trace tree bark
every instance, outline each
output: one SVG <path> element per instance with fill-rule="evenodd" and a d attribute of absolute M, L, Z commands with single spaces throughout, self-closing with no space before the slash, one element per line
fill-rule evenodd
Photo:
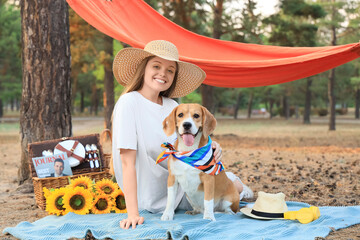
<path fill-rule="evenodd" d="M 1 97 L 0 100 L 0 118 L 3 117 L 3 103 Z"/>
<path fill-rule="evenodd" d="M 329 126 L 329 130 L 336 130 L 336 108 L 335 110 L 336 102 L 334 90 L 335 84 L 335 69 L 330 70 L 330 74 L 328 82 L 328 93 L 329 105 L 330 113 Z"/>
<path fill-rule="evenodd" d="M 105 52 L 107 56 L 107 57 L 104 63 L 104 69 L 105 73 L 104 82 L 104 91 L 103 96 L 104 112 L 104 116 L 105 128 L 111 130 L 112 128 L 111 121 L 112 113 L 114 106 L 114 82 L 112 70 L 113 48 L 113 40 L 112 38 L 105 35 L 104 38 L 105 48 Z"/>
<path fill-rule="evenodd" d="M 85 99 L 84 101 L 85 97 L 85 93 L 84 90 L 81 90 L 80 93 L 80 112 L 83 113 L 85 108 Z"/>
<path fill-rule="evenodd" d="M 238 112 L 240 107 L 241 97 L 242 99 L 242 94 L 240 91 L 237 96 L 236 103 L 234 109 L 234 119 L 237 119 L 238 117 Z"/>
<path fill-rule="evenodd" d="M 305 101 L 304 115 L 303 119 L 303 123 L 306 124 L 311 124 L 310 120 L 311 110 L 311 102 L 312 94 L 311 90 L 312 80 L 311 78 L 307 78 L 306 92 Z"/>
<path fill-rule="evenodd" d="M 18 172 L 18 182 L 21 184 L 25 181 L 30 178 L 27 147 L 29 143 L 51 139 L 72 136 L 71 108 L 70 54 L 68 6 L 65 0 L 47 1 L 24 0 L 19 2 L 21 6 L 22 46 L 22 69 L 23 73 L 22 84 L 22 97 L 20 121 L 21 152 L 21 161 Z"/>
<path fill-rule="evenodd" d="M 356 91 L 355 102 L 355 119 L 360 119 L 360 89 L 359 87 Z"/>
<path fill-rule="evenodd" d="M 20 109 L 20 102 L 18 98 L 16 98 L 16 111 L 19 111 Z"/>
<path fill-rule="evenodd" d="M 214 114 L 215 110 L 214 97 L 214 87 L 212 86 L 201 84 L 200 89 L 202 97 L 202 103 L 210 112 Z M 223 12 L 223 0 L 217 0 L 216 2 L 216 6 L 214 6 L 214 17 L 213 34 L 213 38 L 218 39 L 220 39 L 222 32 L 221 24 L 221 20 Z"/>
<path fill-rule="evenodd" d="M 179 17 L 181 21 L 184 28 L 189 30 L 190 26 L 189 20 L 187 16 L 183 0 L 177 0 L 176 2 L 178 7 L 175 8 L 176 13 Z"/>
<path fill-rule="evenodd" d="M 335 87 L 335 69 L 332 69 L 330 72 L 328 83 L 328 95 L 330 111 L 329 128 L 330 131 L 336 130 L 336 121 L 335 123 L 336 117 L 336 112 L 335 110 L 336 104 Z M 332 45 L 335 46 L 337 38 L 336 37 L 336 27 L 334 26 L 332 26 Z M 333 15 L 335 14 L 335 10 L 333 6 Z"/>
<path fill-rule="evenodd" d="M 14 111 L 14 99 L 11 99 L 10 102 L 10 107 L 11 111 Z"/>
<path fill-rule="evenodd" d="M 252 91 L 250 94 L 248 105 L 247 118 L 250 119 L 251 117 L 252 109 L 252 105 L 254 93 Z"/>
<path fill-rule="evenodd" d="M 240 104 L 242 96 L 241 92 L 239 92 L 237 96 L 236 103 L 234 109 L 234 119 L 237 119 L 238 117 L 238 111 L 240 107 Z"/>
<path fill-rule="evenodd" d="M 90 114 L 94 114 L 97 115 L 97 105 L 98 103 L 97 104 L 98 95 L 97 97 L 98 91 L 96 83 L 93 83 L 91 87 L 91 101 Z"/>
<path fill-rule="evenodd" d="M 200 88 L 200 92 L 202 97 L 202 105 L 208 109 L 213 115 L 215 111 L 214 96 L 214 87 L 212 86 L 202 84 Z"/>
<path fill-rule="evenodd" d="M 288 120 L 290 116 L 289 100 L 289 98 L 286 94 L 283 98 L 283 113 L 286 120 Z"/>
<path fill-rule="evenodd" d="M 272 119 L 273 117 L 273 106 L 275 101 L 272 99 L 270 99 L 269 102 L 269 114 L 270 114 L 269 118 Z"/>

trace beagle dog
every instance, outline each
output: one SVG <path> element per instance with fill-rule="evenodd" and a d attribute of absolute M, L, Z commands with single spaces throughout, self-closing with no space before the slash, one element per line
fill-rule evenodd
<path fill-rule="evenodd" d="M 174 215 L 175 205 L 175 198 L 177 190 L 179 184 L 184 191 L 189 202 L 194 209 L 185 213 L 192 214 L 203 213 L 203 218 L 215 221 L 214 211 L 219 211 L 234 214 L 239 210 L 239 194 L 233 182 L 229 179 L 224 171 L 214 170 L 219 174 L 215 175 L 211 175 L 182 161 L 171 155 L 168 161 L 168 169 L 169 173 L 168 180 L 168 195 L 166 208 L 160 220 L 172 220 Z M 216 120 L 212 114 L 204 107 L 198 104 L 181 104 L 175 108 L 167 118 L 163 122 L 163 129 L 166 135 L 171 136 L 175 131 L 177 135 L 177 139 L 174 145 L 174 149 L 178 152 L 186 152 L 195 150 L 208 145 L 210 139 L 209 136 L 214 130 L 216 126 Z M 213 153 L 210 145 L 210 156 L 215 166 L 218 166 L 213 158 Z"/>

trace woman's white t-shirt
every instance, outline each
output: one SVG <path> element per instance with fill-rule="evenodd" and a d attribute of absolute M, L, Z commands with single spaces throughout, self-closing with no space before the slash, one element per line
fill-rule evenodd
<path fill-rule="evenodd" d="M 173 143 L 176 138 L 176 134 L 169 137 L 166 136 L 162 128 L 162 122 L 178 104 L 174 100 L 164 97 L 162 99 L 163 105 L 157 104 L 147 99 L 135 91 L 121 95 L 114 108 L 113 117 L 113 140 L 112 145 L 114 170 L 116 179 L 122 190 L 123 186 L 122 168 L 120 156 L 120 148 L 136 150 L 136 162 L 135 164 L 137 176 L 137 190 L 138 206 L 139 210 L 144 209 L 154 213 L 164 211 L 167 199 L 167 180 L 168 176 L 167 161 L 164 161 L 159 164 L 155 164 L 156 158 L 163 150 L 160 145 L 165 142 Z M 184 194 L 180 187 L 176 197 L 176 207 L 179 204 Z"/>

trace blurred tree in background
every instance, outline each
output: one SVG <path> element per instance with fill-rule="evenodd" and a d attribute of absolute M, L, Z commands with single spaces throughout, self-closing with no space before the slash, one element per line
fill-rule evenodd
<path fill-rule="evenodd" d="M 12 112 L 14 109 L 19 110 L 20 105 L 22 84 L 21 79 L 22 79 L 21 62 L 21 26 L 20 9 L 18 5 L 8 4 L 4 0 L 0 0 L 0 5 L 0 75 L 0 117 L 3 117 L 3 104 L 10 104 Z"/>
<path fill-rule="evenodd" d="M 260 13 L 256 0 L 235 1 L 231 0 L 146 0 L 153 8 L 170 20 L 191 31 L 205 36 L 246 43 L 288 46 L 320 46 L 331 45 L 333 35 L 331 26 L 336 22 L 336 44 L 344 44 L 360 41 L 360 16 L 359 1 L 321 0 L 314 1 L 306 0 L 279 1 L 276 12 L 270 16 L 264 16 Z M 306 79 L 280 85 L 251 88 L 239 88 L 235 89 L 212 87 L 203 87 L 180 99 L 180 103 L 195 102 L 205 104 L 214 112 L 239 118 L 239 113 L 246 117 L 251 117 L 262 108 L 268 109 L 270 118 L 278 115 L 286 118 L 303 115 L 305 123 L 310 123 L 310 114 L 326 115 L 329 111 L 330 101 L 328 95 L 328 72 Z M 72 59 L 71 73 L 72 89 L 72 111 L 77 115 L 96 115 L 100 110 L 105 115 L 105 127 L 110 128 L 110 118 L 114 102 L 120 95 L 123 89 L 113 78 L 111 68 L 113 56 L 126 45 L 110 38 L 94 29 L 70 9 L 70 35 Z M 4 106 L 5 110 L 18 107 L 21 93 L 20 32 L 20 15 L 19 8 L 8 1 L 0 0 L 0 73 L 0 117 Z M 348 107 L 355 107 L 355 118 L 359 118 L 360 98 L 360 61 L 353 61 L 336 68 L 337 78 L 332 89 L 337 100 L 335 113 L 343 114 Z M 336 6 L 340 19 L 331 20 L 331 6 Z M 209 96 L 209 100 L 204 97 Z"/>
<path fill-rule="evenodd" d="M 271 32 L 268 40 L 270 44 L 274 45 L 294 47 L 313 47 L 318 45 L 317 40 L 316 33 L 318 29 L 317 20 L 324 17 L 326 14 L 320 5 L 316 4 L 309 4 L 302 0 L 291 0 L 293 1 L 280 0 L 280 11 L 265 19 L 264 18 L 264 23 L 271 26 Z M 298 90 L 302 91 L 305 95 L 304 123 L 308 124 L 310 123 L 311 101 L 311 92 L 312 78 L 310 77 L 306 79 L 306 87 L 303 87 L 305 81 L 298 81 L 282 84 L 283 88 L 282 96 L 283 100 L 282 114 L 287 120 L 290 116 L 290 97 Z M 296 105 L 297 107 L 300 103 L 298 101 Z M 292 99 L 300 99 L 296 97 Z"/>

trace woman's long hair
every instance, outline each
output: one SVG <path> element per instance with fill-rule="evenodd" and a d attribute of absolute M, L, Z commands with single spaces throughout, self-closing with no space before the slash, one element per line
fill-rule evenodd
<path fill-rule="evenodd" d="M 156 56 L 149 56 L 142 60 L 138 66 L 132 81 L 131 82 L 125 89 L 121 95 L 125 94 L 129 92 L 136 91 L 140 90 L 143 86 L 144 82 L 145 69 L 147 64 L 151 59 L 155 57 Z M 179 64 L 176 61 L 176 69 L 174 79 L 172 84 L 167 90 L 160 92 L 160 96 L 168 97 L 171 95 L 175 88 L 177 80 Z"/>

